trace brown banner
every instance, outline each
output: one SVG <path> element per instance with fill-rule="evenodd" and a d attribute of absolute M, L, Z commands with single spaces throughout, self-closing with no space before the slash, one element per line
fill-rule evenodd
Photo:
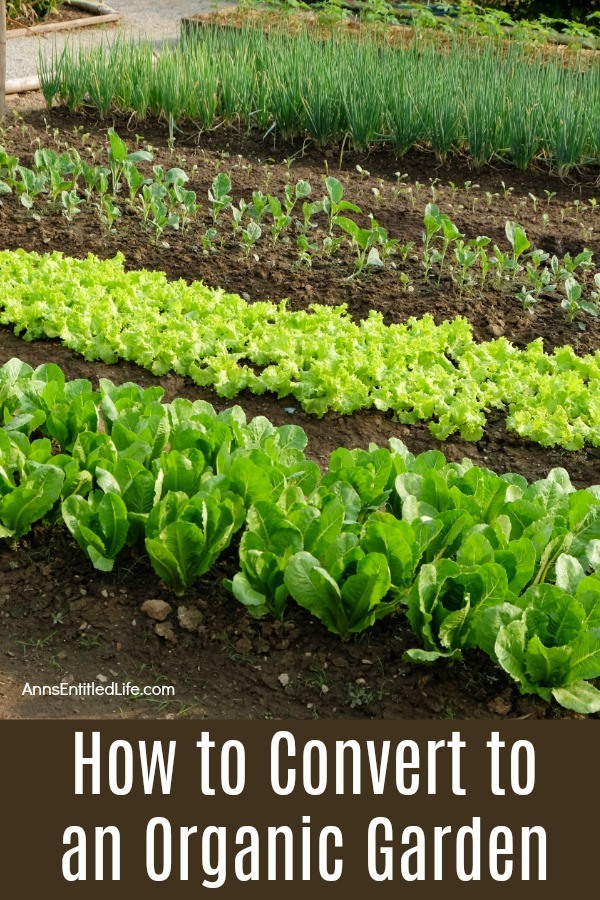
<path fill-rule="evenodd" d="M 438 888 L 448 897 L 519 898 L 535 898 L 596 888 L 599 730 L 597 721 L 550 722 L 316 722 L 0 721 L 3 798 L 0 832 L 4 893 L 30 897 L 39 894 L 78 898 L 130 898 L 133 890 L 148 899 L 213 895 L 229 898 L 302 897 L 333 898 L 355 896 L 430 898 Z"/>

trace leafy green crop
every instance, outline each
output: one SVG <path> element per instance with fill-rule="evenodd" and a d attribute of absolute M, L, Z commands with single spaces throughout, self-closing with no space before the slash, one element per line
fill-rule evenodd
<path fill-rule="evenodd" d="M 218 556 L 229 544 L 236 527 L 240 527 L 240 502 L 221 497 L 217 488 L 211 492 L 199 492 L 190 497 L 181 491 L 171 491 L 153 508 L 146 523 L 146 548 L 153 568 L 164 583 L 173 589 L 176 594 L 182 595 L 194 579 L 208 571 Z"/>
<path fill-rule="evenodd" d="M 298 604 L 304 607 L 323 622 L 330 631 L 343 635 L 364 630 L 375 622 L 377 606 L 386 595 L 390 586 L 390 574 L 386 559 L 382 554 L 374 553 L 365 554 L 353 565 L 334 578 L 318 559 L 303 550 L 291 558 L 287 565 L 284 578 L 287 587 Z"/>
<path fill-rule="evenodd" d="M 119 495 L 111 492 L 94 491 L 85 499 L 78 495 L 69 496 L 62 504 L 62 517 L 67 527 L 80 547 L 86 554 L 96 568 L 105 571 L 111 571 L 116 557 L 125 544 L 128 531 L 127 508 Z"/>
<path fill-rule="evenodd" d="M 289 594 L 284 578 L 285 569 L 290 556 L 301 551 L 304 545 L 304 531 L 318 515 L 318 510 L 307 503 L 303 495 L 290 500 L 289 495 L 284 498 L 286 509 L 270 501 L 259 501 L 248 509 L 246 528 L 241 538 L 239 554 L 242 570 L 235 575 L 232 581 L 225 582 L 236 598 L 247 607 L 253 615 L 260 616 L 270 613 L 282 619 Z"/>
<path fill-rule="evenodd" d="M 23 478 L 20 484 L 5 492 L 8 480 L 4 469 L 0 467 L 0 486 L 3 494 L 0 498 L 0 537 L 9 537 L 20 538 L 28 532 L 33 524 L 48 514 L 59 498 L 64 479 L 64 473 L 59 467 L 49 464 L 36 466 L 29 475 Z"/>
<path fill-rule="evenodd" d="M 135 545 L 143 541 L 146 521 L 156 502 L 157 487 L 155 475 L 138 460 L 130 457 L 122 457 L 116 461 L 109 459 L 95 467 L 95 478 L 98 485 L 105 493 L 114 493 L 121 498 L 125 506 L 129 528 L 127 536 L 128 543 Z"/>
<path fill-rule="evenodd" d="M 332 632 L 345 636 L 365 630 L 382 617 L 404 612 L 419 644 L 405 653 L 412 663 L 456 658 L 479 646 L 527 693 L 534 693 L 580 712 L 600 711 L 600 692 L 588 683 L 600 674 L 600 488 L 574 489 L 566 470 L 559 467 L 534 484 L 515 474 L 498 475 L 467 460 L 450 463 L 435 449 L 415 456 L 397 439 L 386 449 L 371 444 L 367 450 L 336 449 L 324 474 L 305 456 L 306 436 L 298 426 L 275 427 L 262 416 L 248 422 L 239 406 L 218 413 L 204 401 L 162 403 L 162 389 L 102 381 L 98 394 L 85 382 L 67 382 L 57 367 L 32 368 L 13 359 L 0 369 L 0 537 L 19 540 L 37 521 L 61 519 L 95 567 L 108 572 L 126 544 L 145 550 L 158 577 L 181 596 L 197 578 L 209 571 L 240 530 L 239 571 L 225 584 L 252 615 L 284 617 L 291 602 L 304 608 Z M 82 429 L 73 440 L 70 424 L 81 414 Z M 58 447 L 45 433 L 63 435 L 67 448 Z"/>
<path fill-rule="evenodd" d="M 285 304 L 248 303 L 236 296 L 198 284 L 168 283 L 163 273 L 123 271 L 123 256 L 103 262 L 90 255 L 86 260 L 67 259 L 59 253 L 42 256 L 17 251 L 0 253 L 0 276 L 5 287 L 0 307 L 0 323 L 11 324 L 27 340 L 55 336 L 87 358 L 113 363 L 119 358 L 130 359 L 159 375 L 171 371 L 190 376 L 200 385 L 212 386 L 220 396 L 231 398 L 244 389 L 295 396 L 307 411 L 321 416 L 329 409 L 346 414 L 362 408 L 391 409 L 404 424 L 429 420 L 431 432 L 441 441 L 457 431 L 467 440 L 481 439 L 489 409 L 506 410 L 506 427 L 541 444 L 575 450 L 587 443 L 600 447 L 600 352 L 580 358 L 569 345 L 545 354 L 540 338 L 521 351 L 502 338 L 485 343 L 475 343 L 469 323 L 461 317 L 436 325 L 430 316 L 388 326 L 375 311 L 356 325 L 343 307 L 313 306 L 309 312 L 288 311 Z M 132 412 L 119 425 L 120 440 L 136 435 L 152 458 L 162 452 L 162 413 L 148 410 L 142 419 Z M 79 429 L 89 427 L 89 398 L 83 396 L 75 405 L 65 434 L 54 433 L 69 446 Z M 44 412 L 32 409 L 31 428 Z M 122 400 L 129 403 L 131 387 L 123 387 Z"/>
<path fill-rule="evenodd" d="M 49 106 L 56 100 L 72 109 L 93 105 L 104 114 L 111 108 L 144 119 L 149 113 L 168 121 L 171 141 L 176 121 L 191 121 L 200 129 L 216 128 L 216 122 L 241 120 L 248 129 L 260 129 L 261 134 L 274 130 L 285 139 L 307 135 L 318 145 L 349 140 L 357 150 L 384 139 L 403 154 L 416 142 L 428 144 L 441 159 L 451 151 L 469 151 L 480 165 L 496 155 L 524 169 L 538 156 L 551 159 L 561 175 L 583 162 L 598 162 L 600 151 L 593 117 L 589 113 L 597 103 L 599 68 L 579 58 L 567 65 L 563 58 L 532 59 L 517 43 L 498 46 L 489 40 L 475 46 L 457 33 L 443 53 L 438 42 L 416 35 L 410 46 L 400 49 L 361 33 L 359 40 L 337 28 L 329 38 L 315 37 L 310 27 L 290 35 L 286 26 L 275 28 L 197 28 L 155 58 L 152 42 L 119 40 L 85 51 L 69 46 L 39 64 L 42 89 Z"/>
<path fill-rule="evenodd" d="M 557 585 L 544 584 L 529 589 L 515 602 L 489 608 L 481 617 L 476 627 L 478 643 L 517 683 L 522 693 L 536 693 L 548 702 L 553 697 L 564 707 L 585 713 L 600 711 L 600 691 L 588 684 L 588 680 L 600 677 L 600 578 L 596 575 L 585 577 L 582 568 L 574 559 L 564 555 L 559 558 Z"/>
<path fill-rule="evenodd" d="M 455 658 L 462 656 L 462 649 L 476 646 L 475 629 L 480 616 L 489 607 L 495 608 L 505 601 L 508 592 L 506 570 L 494 562 L 485 563 L 479 566 L 463 565 L 448 558 L 423 566 L 418 579 L 408 599 L 408 617 L 413 630 L 422 640 L 425 649 L 415 649 L 407 651 L 406 658 L 421 662 L 430 662 L 440 657 Z"/>

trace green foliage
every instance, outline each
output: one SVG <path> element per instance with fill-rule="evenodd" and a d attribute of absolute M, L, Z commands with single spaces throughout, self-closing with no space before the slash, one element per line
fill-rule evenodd
<path fill-rule="evenodd" d="M 306 411 L 322 416 L 329 408 L 346 415 L 360 408 L 391 409 L 404 424 L 428 420 L 432 434 L 441 440 L 458 431 L 466 440 L 480 440 L 489 409 L 506 410 L 508 428 L 543 445 L 576 450 L 587 444 L 600 446 L 600 359 L 597 354 L 579 357 L 569 345 L 546 354 L 540 339 L 520 351 L 503 338 L 479 344 L 474 341 L 469 323 L 462 318 L 436 325 L 430 316 L 388 326 L 375 311 L 356 325 L 343 308 L 314 305 L 309 312 L 288 311 L 284 304 L 247 303 L 239 297 L 200 284 L 168 283 L 164 274 L 146 271 L 124 272 L 122 257 L 101 261 L 90 255 L 86 260 L 69 259 L 56 252 L 45 257 L 18 251 L 0 251 L 0 274 L 4 287 L 0 308 L 0 323 L 12 325 L 25 339 L 56 338 L 85 357 L 112 363 L 125 358 L 161 375 L 171 371 L 190 376 L 200 385 L 212 386 L 221 397 L 233 398 L 243 389 L 295 396 Z M 71 410 L 64 435 L 58 422 L 43 427 L 67 449 L 96 414 L 87 397 L 89 385 L 79 398 L 65 399 Z M 164 449 L 164 436 L 154 431 L 159 422 L 145 415 L 141 419 L 128 417 L 118 426 L 142 442 L 153 459 Z M 28 415 L 46 420 L 44 410 L 32 411 Z M 515 263 L 507 253 L 503 266 Z"/>
<path fill-rule="evenodd" d="M 56 100 L 74 110 L 90 103 L 106 113 L 106 105 L 141 118 L 153 113 L 169 122 L 171 138 L 175 121 L 190 121 L 202 129 L 214 127 L 221 121 L 241 120 L 249 130 L 260 129 L 262 135 L 274 129 L 284 140 L 307 135 L 318 145 L 349 140 L 357 150 L 387 140 L 402 154 L 416 142 L 427 143 L 441 159 L 453 152 L 470 151 L 480 164 L 496 155 L 525 169 L 537 156 L 553 160 L 562 175 L 574 166 L 599 160 L 598 134 L 588 110 L 595 108 L 600 76 L 599 66 L 584 67 L 579 59 L 565 67 L 564 59 L 531 60 L 525 49 L 512 41 L 507 47 L 489 42 L 473 47 L 456 33 L 449 52 L 441 53 L 435 41 L 417 37 L 409 48 L 401 51 L 368 39 L 358 40 L 335 32 L 329 39 L 315 39 L 308 29 L 292 35 L 283 29 L 223 28 L 197 28 L 174 48 L 164 48 L 156 61 L 151 42 L 131 43 L 119 38 L 107 46 L 83 52 L 69 47 L 40 64 L 40 81 L 48 104 Z"/>
<path fill-rule="evenodd" d="M 390 586 L 390 575 L 386 559 L 382 554 L 372 553 L 363 555 L 336 579 L 321 564 L 320 560 L 306 552 L 300 552 L 292 557 L 287 564 L 284 577 L 285 583 L 297 603 L 323 622 L 330 631 L 342 635 L 362 631 L 375 621 L 377 607 L 386 595 Z"/>
<path fill-rule="evenodd" d="M 57 10 L 59 5 L 60 0 L 7 0 L 6 7 L 7 17 L 11 19 L 24 19 L 30 21 L 43 18 L 52 12 Z"/>
<path fill-rule="evenodd" d="M 127 509 L 119 494 L 111 492 L 94 491 L 86 499 L 76 494 L 69 497 L 62 504 L 62 519 L 80 547 L 86 554 L 96 568 L 105 571 L 112 571 L 115 558 L 125 544 L 128 530 Z"/>
<path fill-rule="evenodd" d="M 0 537 L 9 537 L 20 538 L 28 532 L 33 524 L 49 513 L 59 498 L 64 479 L 64 474 L 59 467 L 49 464 L 43 464 L 31 469 L 18 485 L 11 484 L 3 466 L 0 470 L 0 477 L 4 482 L 0 504 Z"/>
<path fill-rule="evenodd" d="M 438 450 L 414 456 L 400 441 L 390 440 L 390 449 L 336 450 L 324 475 L 305 455 L 306 435 L 296 426 L 275 427 L 262 416 L 248 422 L 238 406 L 217 414 L 207 402 L 178 399 L 163 405 L 161 389 L 101 381 L 99 393 L 92 393 L 87 382 L 67 382 L 57 366 L 30 367 L 13 359 L 0 369 L 0 537 L 19 540 L 39 520 L 53 521 L 59 516 L 95 567 L 109 572 L 126 543 L 145 550 L 158 577 L 178 595 L 184 594 L 196 579 L 209 571 L 240 529 L 239 570 L 226 585 L 253 616 L 284 615 L 290 602 L 304 608 L 332 632 L 345 636 L 370 627 L 380 618 L 404 611 L 419 644 L 405 654 L 410 661 L 429 663 L 439 658 L 454 659 L 479 646 L 527 693 L 535 693 L 582 713 L 600 710 L 600 693 L 588 682 L 600 675 L 600 485 L 577 491 L 563 468 L 532 484 L 515 474 L 499 476 L 468 461 L 450 464 Z M 51 429 L 65 440 L 66 452 L 56 453 L 49 438 L 36 436 Z M 85 416 L 76 437 L 71 429 L 84 399 Z"/>
<path fill-rule="evenodd" d="M 190 496 L 180 491 L 170 491 L 152 510 L 147 520 L 145 545 L 153 568 L 162 581 L 177 594 L 182 595 L 195 578 L 207 572 L 221 552 L 229 545 L 232 536 L 239 524 L 239 502 L 220 495 L 217 487 L 209 492 L 203 491 Z"/>
<path fill-rule="evenodd" d="M 201 210 L 194 191 L 187 189 L 188 175 L 181 169 L 152 166 L 152 177 L 145 177 L 135 163 L 153 160 L 149 151 L 128 151 L 123 140 L 109 128 L 108 167 L 88 165 L 75 149 L 60 153 L 40 146 L 34 153 L 34 169 L 27 169 L 0 147 L 0 193 L 15 193 L 21 203 L 37 217 L 41 197 L 48 197 L 53 208 L 61 206 L 63 215 L 71 220 L 85 204 L 93 202 L 102 222 L 114 231 L 122 213 L 118 202 L 120 195 L 131 213 L 141 212 L 142 226 L 152 231 L 158 242 L 166 229 L 185 230 Z M 326 193 L 319 199 L 308 202 L 313 187 L 305 180 L 285 184 L 281 197 L 253 190 L 251 202 L 241 198 L 236 206 L 232 201 L 230 175 L 217 173 L 208 192 L 209 212 L 214 223 L 200 239 L 208 249 L 229 225 L 248 255 L 269 232 L 274 244 L 281 239 L 289 243 L 294 233 L 299 253 L 296 265 L 312 265 L 313 256 L 331 256 L 348 241 L 356 253 L 354 278 L 370 269 L 385 266 L 390 256 L 400 254 L 404 261 L 414 242 L 402 246 L 368 213 L 370 227 L 362 227 L 347 214 L 362 211 L 344 196 L 343 184 L 332 175 L 323 178 Z M 573 258 L 567 251 L 562 261 L 544 251 L 532 248 L 523 227 L 513 220 L 505 223 L 505 232 L 511 251 L 503 251 L 495 244 L 490 254 L 486 249 L 492 241 L 485 235 L 467 239 L 434 202 L 425 207 L 422 258 L 424 278 L 449 276 L 463 294 L 488 281 L 500 288 L 522 282 L 516 296 L 528 310 L 546 294 L 559 293 L 566 320 L 586 329 L 582 314 L 597 316 L 600 312 L 597 290 L 587 291 L 586 273 L 593 268 L 592 251 L 584 249 Z M 321 242 L 307 238 L 310 231 L 323 224 L 323 217 L 327 218 L 327 233 Z M 302 218 L 293 214 L 301 202 Z M 559 151 L 557 158 L 561 167 L 566 162 Z M 402 272 L 399 279 L 406 285 L 407 273 Z"/>
<path fill-rule="evenodd" d="M 480 7 L 498 8 L 510 14 L 514 19 L 523 18 L 532 19 L 541 15 L 557 17 L 578 21 L 582 21 L 586 17 L 595 12 L 600 12 L 600 3 L 596 0 L 557 0 L 481 0 Z"/>
<path fill-rule="evenodd" d="M 581 565 L 573 566 L 572 558 L 561 556 L 561 569 L 575 568 L 578 574 L 573 584 L 551 585 L 546 584 L 530 588 L 513 604 L 506 603 L 501 609 L 491 608 L 482 616 L 478 626 L 479 643 L 502 668 L 517 682 L 522 693 L 536 693 L 547 701 L 553 698 L 567 708 L 583 713 L 600 712 L 600 691 L 588 684 L 588 680 L 600 677 L 600 578 L 596 575 L 585 577 Z"/>

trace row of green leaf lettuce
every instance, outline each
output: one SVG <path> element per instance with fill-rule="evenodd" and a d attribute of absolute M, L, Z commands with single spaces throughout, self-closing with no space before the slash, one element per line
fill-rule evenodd
<path fill-rule="evenodd" d="M 406 324 L 385 325 L 382 315 L 372 310 L 367 318 L 356 324 L 344 308 L 313 304 L 308 312 L 288 310 L 285 301 L 248 303 L 240 297 L 199 283 L 169 282 L 163 272 L 125 271 L 122 255 L 103 261 L 91 255 L 79 261 L 55 252 L 44 256 L 19 250 L 0 252 L 0 323 L 11 326 L 27 340 L 55 337 L 87 359 L 115 363 L 119 358 L 132 361 L 159 375 L 172 371 L 190 377 L 199 385 L 211 386 L 220 397 L 232 398 L 243 390 L 295 397 L 307 412 L 321 416 L 329 409 L 345 414 L 361 409 L 392 410 L 402 423 L 428 422 L 432 434 L 441 441 L 457 431 L 466 440 L 480 440 L 489 410 L 505 411 L 507 428 L 544 445 L 576 450 L 587 444 L 600 446 L 600 351 L 580 358 L 569 345 L 546 354 L 540 338 L 521 351 L 504 338 L 477 344 L 468 321 L 461 317 L 436 325 L 432 317 L 410 318 Z"/>
<path fill-rule="evenodd" d="M 207 402 L 179 399 L 163 404 L 163 390 L 101 380 L 97 392 L 87 380 L 67 381 L 57 365 L 43 365 L 35 370 L 16 359 L 0 368 L 0 538 L 21 539 L 37 521 L 63 522 L 96 568 L 109 571 L 125 546 L 144 548 L 158 577 L 178 594 L 184 594 L 196 578 L 209 571 L 220 554 L 239 536 L 239 570 L 226 585 L 252 615 L 284 617 L 291 603 L 301 605 L 333 632 L 345 637 L 373 626 L 378 619 L 394 614 L 405 615 L 419 641 L 405 656 L 416 663 L 459 658 L 471 648 L 480 647 L 527 693 L 534 693 L 581 713 L 600 711 L 600 692 L 589 682 L 600 674 L 600 485 L 576 491 L 564 469 L 553 469 L 546 478 L 530 484 L 518 474 L 497 475 L 468 461 L 450 464 L 438 450 L 415 455 L 393 438 L 388 449 L 334 450 L 325 474 L 305 454 L 307 438 L 299 426 L 275 427 L 262 416 L 248 422 L 239 406 L 217 414 Z"/>

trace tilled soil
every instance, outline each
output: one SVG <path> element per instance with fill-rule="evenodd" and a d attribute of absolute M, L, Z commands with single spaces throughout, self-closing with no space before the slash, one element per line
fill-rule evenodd
<path fill-rule="evenodd" d="M 463 159 L 441 163 L 424 150 L 398 160 L 385 149 L 361 156 L 298 146 L 282 147 L 223 128 L 200 137 L 186 128 L 169 150 L 164 125 L 82 117 L 59 109 L 31 113 L 4 128 L 0 143 L 30 166 L 36 146 L 74 147 L 106 164 L 106 128 L 112 123 L 132 147 L 152 145 L 155 163 L 184 168 L 204 209 L 185 232 L 166 231 L 158 241 L 143 229 L 139 215 L 125 213 L 110 233 L 90 204 L 70 222 L 41 198 L 30 213 L 12 196 L 3 196 L 0 211 L 0 249 L 21 247 L 42 252 L 57 249 L 79 258 L 91 251 L 104 258 L 123 252 L 128 266 L 161 269 L 171 278 L 197 279 L 242 294 L 249 300 L 288 298 L 292 308 L 306 308 L 312 303 L 346 304 L 356 320 L 377 308 L 389 323 L 430 312 L 438 322 L 461 314 L 470 320 L 478 340 L 504 335 L 521 347 L 541 335 L 548 350 L 570 342 L 580 354 L 598 350 L 600 330 L 594 318 L 580 316 L 568 324 L 557 300 L 547 296 L 529 313 L 514 299 L 518 288 L 462 292 L 447 278 L 424 282 L 416 252 L 420 246 L 424 205 L 434 200 L 469 238 L 484 234 L 507 250 L 504 222 L 513 218 L 525 227 L 532 244 L 560 256 L 589 247 L 598 258 L 597 171 L 584 171 L 562 181 L 543 168 L 523 174 L 504 166 L 473 171 Z M 210 575 L 199 580 L 179 603 L 160 585 L 146 558 L 124 554 L 111 574 L 97 573 L 62 530 L 38 528 L 27 541 L 0 549 L 0 716 L 60 716 L 333 717 L 436 718 L 553 717 L 571 714 L 520 694 L 480 653 L 470 653 L 464 663 L 422 668 L 402 662 L 402 653 L 414 642 L 401 617 L 381 622 L 369 632 L 343 643 L 298 608 L 283 623 L 251 620 L 220 584 L 237 570 L 233 546 Z M 235 200 L 250 199 L 254 189 L 282 196 L 284 184 L 305 178 L 320 198 L 326 171 L 343 181 L 346 198 L 374 217 L 404 244 L 415 242 L 415 254 L 354 278 L 354 257 L 349 248 L 299 268 L 295 240 L 272 243 L 266 234 L 250 254 L 240 247 L 225 214 L 214 249 L 203 249 L 201 236 L 211 223 L 206 196 L 218 170 L 230 172 Z M 368 410 L 348 417 L 329 413 L 320 421 L 303 413 L 293 400 L 244 393 L 235 399 L 249 415 L 265 415 L 276 424 L 295 422 L 309 434 L 308 453 L 323 466 L 335 446 L 385 445 L 389 437 L 399 437 L 416 453 L 436 446 L 452 460 L 466 456 L 498 472 L 516 471 L 531 479 L 543 477 L 551 467 L 565 466 L 578 486 L 600 482 L 600 458 L 596 451 L 569 452 L 537 446 L 506 432 L 501 414 L 491 415 L 483 439 L 475 444 L 452 438 L 440 445 L 424 425 L 405 427 L 387 415 Z M 176 396 L 207 399 L 220 409 L 229 404 L 189 380 L 169 375 L 158 379 L 128 362 L 112 366 L 87 362 L 52 340 L 26 344 L 7 328 L 0 329 L 0 364 L 15 355 L 33 365 L 53 360 L 70 376 L 163 384 L 166 401 Z M 24 684 L 106 684 L 105 680 L 149 685 L 173 684 L 177 693 L 171 700 L 86 697 L 38 698 L 22 694 Z M 147 599 L 164 599 L 173 607 L 164 628 L 139 610 Z"/>

